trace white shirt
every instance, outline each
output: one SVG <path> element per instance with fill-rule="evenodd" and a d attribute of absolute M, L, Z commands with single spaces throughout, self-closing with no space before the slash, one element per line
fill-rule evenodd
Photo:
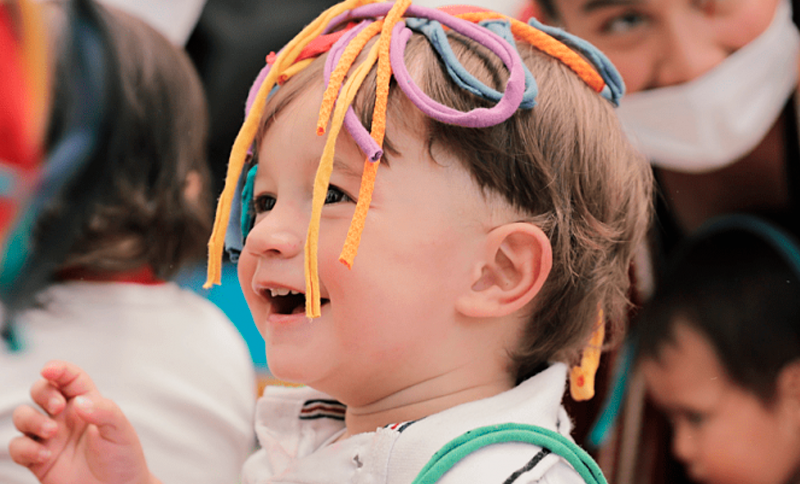
<path fill-rule="evenodd" d="M 329 483 L 410 484 L 432 456 L 448 442 L 466 432 L 483 426 L 513 422 L 534 425 L 557 431 L 568 437 L 572 424 L 560 402 L 565 389 L 567 369 L 562 363 L 554 365 L 512 389 L 493 397 L 460 405 L 411 423 L 400 423 L 350 437 L 341 441 L 335 441 L 344 431 L 343 407 L 325 395 L 308 388 L 269 387 L 257 404 L 256 431 L 262 448 L 247 460 L 243 473 L 244 484 L 289 483 L 315 484 Z M 532 469 L 520 472 L 513 484 L 547 483 L 552 484 L 582 483 L 580 476 L 565 460 L 553 454 L 541 453 L 541 447 L 523 443 L 499 443 L 479 450 L 463 459 L 440 479 L 440 484 L 503 483 L 535 458 L 540 459 Z"/>
<path fill-rule="evenodd" d="M 229 319 L 214 305 L 205 299 L 172 283 L 153 285 L 118 283 L 69 282 L 50 287 L 44 294 L 45 307 L 25 312 L 15 325 L 23 345 L 22 351 L 10 353 L 7 348 L 0 349 L 0 484 L 25 484 L 38 482 L 30 471 L 12 462 L 8 453 L 8 442 L 18 434 L 10 416 L 17 405 L 31 402 L 29 392 L 43 365 L 51 359 L 63 359 L 76 364 L 86 371 L 104 396 L 116 401 L 138 432 L 150 470 L 166 484 L 231 484 L 237 481 L 243 462 L 255 446 L 252 419 L 256 397 L 254 369 L 244 341 Z"/>

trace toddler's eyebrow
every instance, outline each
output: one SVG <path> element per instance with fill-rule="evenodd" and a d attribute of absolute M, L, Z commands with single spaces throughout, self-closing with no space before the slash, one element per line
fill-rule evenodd
<path fill-rule="evenodd" d="M 333 169 L 338 173 L 349 178 L 353 178 L 359 181 L 362 179 L 362 171 L 363 167 L 360 163 L 355 167 L 353 162 L 346 161 L 336 155 L 333 162 Z"/>

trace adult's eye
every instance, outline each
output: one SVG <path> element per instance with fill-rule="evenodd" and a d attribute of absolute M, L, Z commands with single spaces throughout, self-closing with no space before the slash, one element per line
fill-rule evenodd
<path fill-rule="evenodd" d="M 695 0 L 693 5 L 707 15 L 711 16 L 715 14 L 717 10 L 717 4 L 716 0 Z"/>
<path fill-rule="evenodd" d="M 332 204 L 346 202 L 352 202 L 353 199 L 337 187 L 333 185 L 329 185 L 324 204 Z"/>
<path fill-rule="evenodd" d="M 256 215 L 264 213 L 272 210 L 275 206 L 276 200 L 273 196 L 269 195 L 257 195 L 253 200 L 253 208 Z"/>
<path fill-rule="evenodd" d="M 628 11 L 611 18 L 605 22 L 602 28 L 603 33 L 612 34 L 623 34 L 628 33 L 644 25 L 647 20 L 646 16 L 634 11 Z"/>
<path fill-rule="evenodd" d="M 686 422 L 695 427 L 702 425 L 706 419 L 706 415 L 700 412 L 690 411 L 685 413 Z"/>

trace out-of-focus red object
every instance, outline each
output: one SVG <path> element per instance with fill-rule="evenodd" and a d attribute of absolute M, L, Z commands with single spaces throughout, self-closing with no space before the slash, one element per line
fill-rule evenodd
<path fill-rule="evenodd" d="M 534 0 L 528 0 L 525 4 L 523 8 L 517 16 L 518 19 L 526 22 L 532 17 L 534 17 L 541 21 L 541 14 L 540 10 L 538 6 Z"/>
<path fill-rule="evenodd" d="M 4 242 L 9 230 L 24 207 L 38 177 L 42 146 L 46 105 L 46 60 L 44 30 L 41 23 L 40 7 L 28 0 L 0 2 L 0 242 Z"/>

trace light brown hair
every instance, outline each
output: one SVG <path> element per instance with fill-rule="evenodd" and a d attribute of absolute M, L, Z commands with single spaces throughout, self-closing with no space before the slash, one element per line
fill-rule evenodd
<path fill-rule="evenodd" d="M 438 150 L 454 152 L 485 194 L 496 194 L 545 232 L 553 248 L 553 269 L 531 308 L 524 334 L 512 354 L 512 372 L 518 383 L 534 374 L 549 361 L 574 361 L 581 348 L 586 344 L 602 309 L 613 335 L 621 332 L 628 308 L 629 270 L 634 252 L 645 236 L 652 208 L 652 174 L 648 163 L 627 141 L 611 105 L 559 61 L 524 43 L 517 43 L 520 54 L 539 85 L 538 103 L 532 110 L 519 110 L 507 121 L 495 126 L 478 129 L 450 125 L 425 117 L 421 134 L 434 161 Z M 406 47 L 405 61 L 420 88 L 435 101 L 462 111 L 489 106 L 488 102 L 456 86 L 424 37 L 415 33 Z M 451 31 L 447 33 L 454 53 L 467 70 L 494 89 L 502 90 L 508 73 L 502 63 L 485 48 Z M 313 82 L 320 82 L 324 56 L 291 79 L 268 102 L 257 139 L 261 138 L 274 117 Z M 375 80 L 374 68 L 363 84 L 353 105 L 363 124 L 370 129 Z M 392 80 L 387 116 L 402 119 L 417 111 Z M 391 152 L 391 139 L 386 149 Z"/>

